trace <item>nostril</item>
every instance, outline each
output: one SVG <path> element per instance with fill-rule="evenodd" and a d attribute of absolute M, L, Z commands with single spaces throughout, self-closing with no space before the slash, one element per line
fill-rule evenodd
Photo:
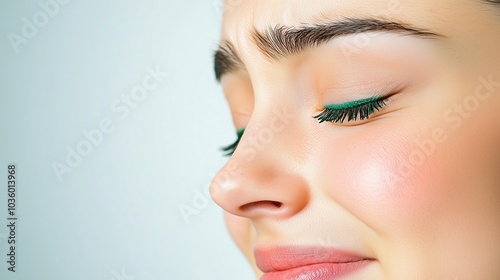
<path fill-rule="evenodd" d="M 282 204 L 281 202 L 274 201 L 270 201 L 272 204 L 278 208 L 279 208 L 283 205 Z"/>
<path fill-rule="evenodd" d="M 271 210 L 281 208 L 282 204 L 281 202 L 273 201 L 256 201 L 258 202 L 254 202 L 250 203 L 240 206 L 240 210 L 243 211 L 249 211 L 252 209 L 256 209 L 258 208 L 263 209 L 267 209 Z"/>

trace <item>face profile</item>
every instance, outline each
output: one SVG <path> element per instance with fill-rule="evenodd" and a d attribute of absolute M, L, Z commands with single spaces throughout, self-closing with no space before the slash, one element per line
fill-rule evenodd
<path fill-rule="evenodd" d="M 223 149 L 229 160 L 215 176 L 210 187 L 212 198 L 223 209 L 227 227 L 233 239 L 262 280 L 301 279 L 500 279 L 500 110 L 500 4 L 481 0 L 405 1 L 401 0 L 347 1 L 302 1 L 298 0 L 254 1 L 229 1 L 225 3 L 220 43 L 215 55 L 215 72 L 231 111 L 237 141 Z"/>

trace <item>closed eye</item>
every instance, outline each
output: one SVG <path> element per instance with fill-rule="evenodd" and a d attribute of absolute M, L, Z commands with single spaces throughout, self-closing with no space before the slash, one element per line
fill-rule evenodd
<path fill-rule="evenodd" d="M 323 111 L 319 114 L 312 117 L 318 119 L 319 123 L 328 122 L 338 123 L 342 123 L 346 120 L 348 122 L 358 120 L 363 120 L 368 118 L 372 114 L 376 111 L 378 111 L 387 104 L 388 97 L 373 97 L 371 98 L 354 101 L 341 104 L 337 104 L 325 105 Z"/>
<path fill-rule="evenodd" d="M 227 156 L 231 156 L 235 151 L 239 143 L 244 132 L 244 129 L 240 129 L 236 131 L 237 137 L 237 138 L 235 142 L 225 147 L 221 148 L 221 149 L 225 154 L 223 155 Z"/>

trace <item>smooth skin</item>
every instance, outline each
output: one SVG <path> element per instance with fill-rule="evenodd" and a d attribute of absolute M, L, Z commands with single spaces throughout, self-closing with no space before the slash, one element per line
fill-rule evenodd
<path fill-rule="evenodd" d="M 236 129 L 246 128 L 235 154 L 213 179 L 210 189 L 214 201 L 225 210 L 226 224 L 234 240 L 260 276 L 253 254 L 254 246 L 289 245 L 325 246 L 355 251 L 377 261 L 344 279 L 500 279 L 500 8 L 474 0 L 354 1 L 255 0 L 225 2 L 221 44 L 231 42 L 244 67 L 222 75 L 221 84 L 230 107 Z M 371 17 L 400 22 L 440 34 L 440 38 L 420 38 L 387 32 L 371 32 L 340 37 L 275 61 L 263 54 L 252 38 L 252 31 L 280 25 L 295 27 L 347 18 Z M 325 106 L 370 98 L 374 95 L 390 95 L 387 105 L 367 119 L 341 123 L 319 122 L 314 118 Z"/>

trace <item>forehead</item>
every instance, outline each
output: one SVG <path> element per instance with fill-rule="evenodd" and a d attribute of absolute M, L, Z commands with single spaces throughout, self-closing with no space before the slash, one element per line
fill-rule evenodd
<path fill-rule="evenodd" d="M 470 9 L 473 1 L 469 0 L 415 0 L 411 1 L 399 0 L 346 1 L 317 0 L 313 1 L 299 0 L 225 0 L 224 9 L 221 41 L 231 41 L 238 49 L 251 43 L 249 39 L 252 29 L 261 30 L 278 25 L 297 27 L 322 22 L 351 17 L 356 18 L 376 18 L 386 20 L 393 20 L 417 25 L 424 29 L 431 29 L 439 33 L 444 33 L 442 29 L 446 29 L 446 25 L 450 25 L 453 18 L 464 18 L 464 10 Z"/>

